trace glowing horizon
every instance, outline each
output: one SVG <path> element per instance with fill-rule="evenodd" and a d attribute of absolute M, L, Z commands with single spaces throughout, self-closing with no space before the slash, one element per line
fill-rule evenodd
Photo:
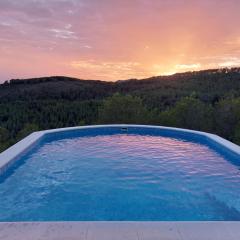
<path fill-rule="evenodd" d="M 240 29 L 236 26 L 240 21 L 240 2 L 236 0 L 204 0 L 200 1 L 180 0 L 123 0 L 119 1 L 109 0 L 93 0 L 89 1 L 83 0 L 6 0 L 0 2 L 0 82 L 14 78 L 24 78 L 59 75 L 70 76 L 85 79 L 108 80 L 117 80 L 133 78 L 142 78 L 160 75 L 170 75 L 178 72 L 195 71 L 205 69 L 240 66 Z"/>

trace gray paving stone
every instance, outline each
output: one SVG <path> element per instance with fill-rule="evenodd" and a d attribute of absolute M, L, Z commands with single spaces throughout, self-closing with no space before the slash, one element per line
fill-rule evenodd
<path fill-rule="evenodd" d="M 240 222 L 25 222 L 18 222 L 14 223 L 0 223 L 0 240 L 240 240 Z"/>

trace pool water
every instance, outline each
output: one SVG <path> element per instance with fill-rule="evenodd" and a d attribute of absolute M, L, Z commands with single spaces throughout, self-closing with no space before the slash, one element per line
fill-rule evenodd
<path fill-rule="evenodd" d="M 178 138 L 140 134 L 121 133 L 95 136 L 82 136 L 44 141 L 22 157 L 21 162 L 8 176 L 1 177 L 0 186 L 0 221 L 115 221 L 149 221 L 186 220 L 190 221 L 203 220 L 240 220 L 240 173 L 239 166 L 223 155 L 205 144 Z"/>

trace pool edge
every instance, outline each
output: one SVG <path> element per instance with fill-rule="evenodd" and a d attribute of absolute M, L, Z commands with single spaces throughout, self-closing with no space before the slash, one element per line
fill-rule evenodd
<path fill-rule="evenodd" d="M 54 239 L 63 240 L 69 239 L 74 240 L 84 239 L 99 240 L 142 240 L 146 239 L 171 240 L 235 240 L 240 239 L 240 222 L 180 222 L 171 221 L 169 222 L 17 222 L 19 223 L 13 222 L 0 223 L 0 240 L 33 240 L 37 239 L 46 240 Z"/>
<path fill-rule="evenodd" d="M 37 142 L 41 140 L 45 135 L 50 134 L 61 132 L 65 132 L 74 130 L 89 129 L 97 128 L 114 127 L 127 127 L 152 128 L 180 132 L 188 133 L 200 136 L 203 136 L 212 141 L 236 154 L 240 156 L 240 146 L 237 145 L 217 135 L 209 133 L 198 131 L 180 128 L 169 127 L 152 125 L 147 125 L 125 124 L 109 124 L 107 125 L 94 125 L 82 126 L 63 128 L 53 129 L 35 132 L 29 135 L 6 150 L 0 154 L 0 174 L 6 171 L 8 168 L 14 161 L 19 156 L 25 152 L 33 145 Z"/>

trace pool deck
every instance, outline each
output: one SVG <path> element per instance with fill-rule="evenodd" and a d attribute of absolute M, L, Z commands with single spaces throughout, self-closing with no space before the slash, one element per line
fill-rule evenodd
<path fill-rule="evenodd" d="M 29 222 L 7 223 L 0 223 L 0 240 L 240 240 L 240 222 L 222 222 Z"/>

